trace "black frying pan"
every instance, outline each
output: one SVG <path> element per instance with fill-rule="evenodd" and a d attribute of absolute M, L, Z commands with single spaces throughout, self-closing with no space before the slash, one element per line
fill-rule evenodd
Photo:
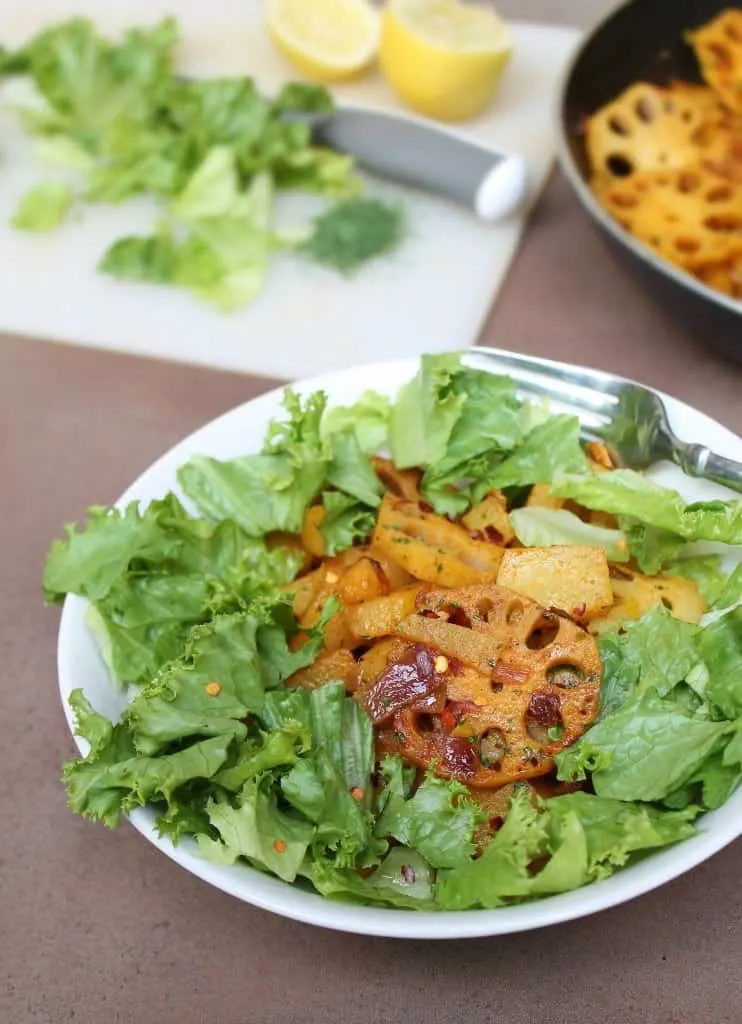
<path fill-rule="evenodd" d="M 714 347 L 735 360 L 742 362 L 742 304 L 709 288 L 660 258 L 625 231 L 597 204 L 587 184 L 588 167 L 581 128 L 584 118 L 611 100 L 633 82 L 646 81 L 664 86 L 675 78 L 698 83 L 701 78 L 695 56 L 684 40 L 684 33 L 711 20 L 718 13 L 734 4 L 726 0 L 631 0 L 614 11 L 583 41 L 566 77 L 559 105 L 560 162 L 583 207 L 627 266 L 652 287 L 660 301 L 697 329 L 700 341 Z"/>

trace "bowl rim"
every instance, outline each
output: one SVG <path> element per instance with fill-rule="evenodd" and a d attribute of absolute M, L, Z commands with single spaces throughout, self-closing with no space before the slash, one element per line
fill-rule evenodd
<path fill-rule="evenodd" d="M 195 855 L 194 843 L 184 841 L 175 848 L 168 838 L 156 835 L 152 808 L 138 808 L 126 816 L 133 827 L 152 845 L 197 878 L 251 905 L 300 922 L 342 932 L 399 939 L 453 939 L 483 937 L 529 931 L 585 917 L 635 899 L 689 872 L 742 835 L 742 817 L 727 805 L 742 806 L 742 788 L 720 809 L 707 812 L 699 819 L 698 833 L 678 844 L 661 849 L 607 878 L 568 892 L 502 908 L 455 911 L 415 911 L 340 902 L 304 890 L 245 865 L 226 867 L 215 865 Z M 120 506 L 133 499 L 146 500 L 150 488 L 159 491 L 178 465 L 204 442 L 221 444 L 222 431 L 229 430 L 231 448 L 235 420 L 259 418 L 263 432 L 268 419 L 278 411 L 285 383 L 223 412 L 178 440 L 143 469 L 114 504 Z M 387 393 L 390 385 L 398 388 L 419 367 L 419 356 L 362 365 L 290 383 L 303 396 L 319 388 L 327 390 L 334 401 L 343 401 L 372 387 Z M 74 721 L 68 698 L 72 688 L 88 686 L 81 678 L 78 630 L 84 628 L 85 599 L 69 594 L 64 603 L 58 632 L 57 659 L 58 684 L 64 715 L 78 751 L 85 753 L 84 743 L 74 732 Z M 672 418 L 690 416 L 700 436 L 713 433 L 713 443 L 730 454 L 742 444 L 742 438 L 698 408 L 659 391 Z M 90 633 L 86 631 L 86 645 L 96 659 L 96 673 L 104 670 Z M 340 397 L 334 390 L 348 390 Z"/>
<path fill-rule="evenodd" d="M 622 15 L 626 9 L 638 6 L 641 0 L 625 0 L 595 22 L 583 35 L 568 61 L 557 84 L 553 114 L 555 122 L 556 154 L 560 166 L 582 206 L 597 223 L 620 245 L 627 249 L 643 263 L 684 289 L 734 315 L 742 318 L 742 301 L 729 297 L 707 285 L 691 274 L 674 267 L 670 262 L 657 255 L 649 248 L 620 226 L 598 203 L 575 162 L 568 141 L 571 136 L 566 123 L 565 110 L 566 99 L 577 64 L 600 33 L 607 28 L 612 21 Z"/>

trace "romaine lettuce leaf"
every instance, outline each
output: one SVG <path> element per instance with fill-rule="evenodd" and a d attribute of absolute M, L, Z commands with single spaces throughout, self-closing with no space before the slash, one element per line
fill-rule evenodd
<path fill-rule="evenodd" d="M 723 591 L 726 580 L 726 575 L 721 569 L 721 560 L 719 555 L 709 555 L 680 558 L 674 561 L 665 562 L 663 573 L 670 576 L 680 576 L 694 581 L 698 586 L 700 593 L 709 604 L 713 604 Z"/>
<path fill-rule="evenodd" d="M 520 445 L 494 469 L 490 481 L 490 487 L 505 488 L 547 482 L 566 474 L 583 474 L 586 479 L 591 478 L 586 457 L 580 444 L 580 422 L 575 416 L 556 415 L 533 428 Z"/>
<path fill-rule="evenodd" d="M 436 356 L 423 355 L 419 372 L 400 389 L 392 408 L 390 424 L 390 443 L 393 460 L 398 468 L 425 467 L 435 464 L 444 458 L 451 435 L 466 400 L 466 395 L 454 389 L 454 381 L 460 372 L 460 356 L 455 353 Z"/>
<path fill-rule="evenodd" d="M 199 840 L 199 848 L 203 856 L 221 863 L 231 863 L 241 855 L 258 867 L 266 869 L 286 881 L 294 881 L 316 829 L 310 822 L 281 810 L 267 785 L 257 778 L 247 782 L 239 794 L 235 805 L 225 796 L 218 796 L 209 800 L 207 810 L 210 823 L 220 836 L 220 843 L 206 837 Z"/>
<path fill-rule="evenodd" d="M 618 469 L 598 475 L 556 478 L 550 488 L 555 495 L 571 499 L 589 508 L 609 512 L 619 516 L 621 527 L 627 535 L 631 552 L 638 560 L 643 571 L 656 572 L 664 562 L 676 558 L 684 542 L 705 540 L 735 545 L 742 544 L 742 502 L 709 501 L 686 504 L 677 492 L 664 488 L 634 470 Z"/>
<path fill-rule="evenodd" d="M 327 472 L 327 484 L 344 492 L 365 505 L 375 508 L 380 504 L 383 488 L 373 469 L 368 455 L 360 449 L 355 432 L 349 429 L 332 433 L 329 439 L 331 459 Z"/>
<path fill-rule="evenodd" d="M 328 849 L 332 851 L 335 865 L 340 868 L 378 863 L 378 854 L 387 847 L 373 837 L 371 773 L 373 769 L 373 733 L 370 721 L 355 700 L 346 695 L 342 683 L 330 683 L 310 692 L 306 700 L 312 736 L 312 751 L 296 764 L 281 781 L 283 796 L 294 807 L 318 826 L 315 839 L 319 857 Z"/>
<path fill-rule="evenodd" d="M 340 492 L 326 491 L 323 497 L 323 503 L 325 514 L 319 526 L 320 532 L 324 540 L 326 553 L 332 556 L 347 549 L 355 543 L 367 539 L 376 524 L 376 513 L 349 495 Z"/>
<path fill-rule="evenodd" d="M 533 507 L 523 507 L 512 510 L 509 517 L 518 539 L 524 546 L 545 546 L 571 544 L 596 546 L 604 549 L 609 560 L 616 562 L 623 562 L 629 559 L 628 543 L 622 532 L 583 522 L 579 517 L 565 509 L 553 509 Z"/>
<path fill-rule="evenodd" d="M 673 700 L 661 698 L 653 688 L 627 701 L 616 711 L 595 724 L 578 742 L 557 755 L 558 778 L 578 777 L 584 768 L 586 750 L 593 762 L 592 782 L 596 795 L 627 801 L 659 801 L 690 781 L 708 758 L 723 747 L 730 734 L 730 723 L 711 721 L 700 715 L 689 714 Z"/>

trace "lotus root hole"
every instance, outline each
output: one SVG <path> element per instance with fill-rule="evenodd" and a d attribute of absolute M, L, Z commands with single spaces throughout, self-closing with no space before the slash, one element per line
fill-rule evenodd
<path fill-rule="evenodd" d="M 614 177 L 625 177 L 631 174 L 634 169 L 632 162 L 627 157 L 617 154 L 612 154 L 606 158 L 606 168 Z"/>
<path fill-rule="evenodd" d="M 577 686 L 584 682 L 584 672 L 579 666 L 569 663 L 560 663 L 550 667 L 547 671 L 546 676 L 549 683 L 564 688 L 572 688 Z"/>
<path fill-rule="evenodd" d="M 507 624 L 513 626 L 518 624 L 522 619 L 524 612 L 524 607 L 521 601 L 515 600 L 508 607 L 506 615 L 506 620 Z"/>
<path fill-rule="evenodd" d="M 559 623 L 545 618 L 541 618 L 532 630 L 526 640 L 526 646 L 532 650 L 540 650 L 549 646 L 555 639 L 559 631 Z"/>

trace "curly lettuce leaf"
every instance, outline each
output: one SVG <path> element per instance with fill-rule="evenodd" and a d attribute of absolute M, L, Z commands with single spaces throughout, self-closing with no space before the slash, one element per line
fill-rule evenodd
<path fill-rule="evenodd" d="M 232 518 L 251 536 L 258 537 L 274 531 L 299 532 L 304 512 L 320 491 L 325 480 L 331 457 L 319 435 L 319 425 L 326 402 L 325 395 L 317 391 L 304 403 L 287 388 L 283 399 L 289 414 L 287 421 L 276 421 L 270 426 L 262 453 L 224 461 L 197 455 L 178 470 L 178 480 L 184 492 L 205 515 L 213 519 Z"/>
<path fill-rule="evenodd" d="M 118 823 L 120 815 L 146 803 L 164 801 L 170 811 L 178 807 L 178 789 L 190 781 L 210 779 L 228 759 L 233 734 L 216 736 L 170 754 L 151 757 L 137 754 L 130 734 L 125 724 L 113 725 L 92 709 L 80 690 L 71 693 L 70 704 L 77 718 L 76 732 L 92 745 L 87 757 L 73 760 L 65 765 L 63 776 L 70 806 L 74 811 L 94 820 L 100 820 L 112 828 Z"/>
<path fill-rule="evenodd" d="M 226 519 L 217 524 L 190 517 L 173 493 L 162 499 L 151 503 L 142 513 L 134 502 L 123 511 L 93 508 L 84 533 L 68 526 L 68 540 L 54 542 L 49 553 L 44 578 L 46 598 L 60 602 L 66 593 L 77 593 L 94 601 L 86 619 L 115 678 L 127 682 L 151 680 L 160 667 L 180 654 L 192 626 L 209 621 L 214 615 L 239 611 L 295 576 L 299 557 L 287 549 L 267 547 L 264 541 L 248 537 L 234 522 Z"/>
<path fill-rule="evenodd" d="M 174 72 L 174 49 L 178 36 L 176 22 L 167 17 L 149 29 L 129 29 L 120 43 L 111 43 L 98 35 L 91 20 L 77 17 L 51 26 L 34 37 L 24 48 L 26 68 L 39 90 L 57 115 L 57 128 L 92 152 L 104 152 L 107 135 L 117 122 L 141 126 L 147 122 L 153 109 L 166 94 Z"/>
<path fill-rule="evenodd" d="M 425 910 L 438 909 L 433 897 L 434 873 L 429 864 L 417 853 L 400 845 L 391 849 L 384 859 L 373 872 L 361 874 L 357 870 L 339 868 L 330 861 L 321 859 L 307 864 L 304 871 L 317 891 L 327 898 L 368 905 L 377 904 L 398 909 Z"/>
<path fill-rule="evenodd" d="M 152 756 L 172 742 L 196 736 L 210 736 L 229 733 L 243 741 L 248 731 L 243 719 L 261 712 L 267 689 L 277 686 L 293 672 L 313 661 L 321 646 L 328 610 L 312 630 L 308 643 L 292 653 L 288 650 L 285 630 L 298 628 L 287 615 L 287 606 L 266 603 L 257 605 L 248 612 L 216 617 L 208 624 L 196 627 L 191 631 L 182 656 L 167 666 L 134 697 L 123 716 L 137 750 Z"/>
<path fill-rule="evenodd" d="M 105 597 L 135 558 L 143 560 L 169 558 L 177 551 L 178 538 L 169 536 L 159 521 L 155 510 L 141 514 L 137 502 L 130 502 L 124 511 L 97 506 L 88 509 L 88 520 L 84 532 L 80 533 L 74 524 L 67 525 L 67 540 L 55 540 L 48 553 L 44 572 L 43 585 L 47 600 L 59 603 L 67 593 L 76 593 L 94 600 Z"/>
<path fill-rule="evenodd" d="M 422 855 L 433 868 L 454 868 L 474 855 L 473 833 L 485 816 L 480 809 L 470 798 L 469 789 L 455 782 L 442 780 L 429 773 L 411 798 L 407 795 L 402 762 L 398 757 L 386 757 L 381 765 L 381 773 L 385 780 L 375 832 L 378 837 L 390 837 Z"/>
<path fill-rule="evenodd" d="M 325 410 L 321 424 L 321 435 L 326 441 L 331 435 L 349 428 L 354 431 L 359 448 L 365 453 L 373 453 L 383 448 L 387 444 L 391 406 L 389 399 L 378 393 L 370 390 L 363 393 L 359 399 L 351 406 L 333 406 Z"/>
<path fill-rule="evenodd" d="M 547 849 L 547 818 L 532 804 L 526 791 L 518 789 L 513 795 L 504 823 L 479 858 L 466 861 L 451 869 L 440 871 L 435 889 L 436 901 L 443 910 L 460 910 L 472 907 L 495 908 L 511 900 L 528 896 L 533 885 L 529 865 Z"/>
<path fill-rule="evenodd" d="M 576 792 L 544 801 L 544 809 L 550 817 L 549 825 L 556 849 L 551 864 L 559 853 L 560 841 L 567 848 L 571 845 L 568 835 L 576 820 L 584 837 L 586 850 L 585 875 L 583 882 L 598 880 L 607 876 L 626 864 L 633 853 L 665 846 L 692 836 L 696 831 L 692 823 L 700 809 L 696 807 L 690 807 L 681 812 L 673 812 L 638 803 L 629 803 L 581 792 Z M 545 892 L 560 890 L 543 888 L 543 876 L 538 888 Z M 549 863 L 542 874 L 549 870 Z"/>

